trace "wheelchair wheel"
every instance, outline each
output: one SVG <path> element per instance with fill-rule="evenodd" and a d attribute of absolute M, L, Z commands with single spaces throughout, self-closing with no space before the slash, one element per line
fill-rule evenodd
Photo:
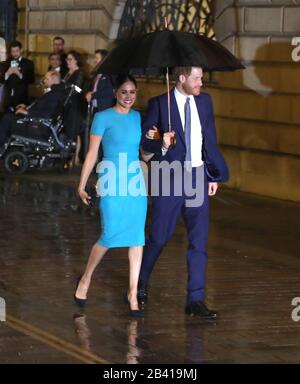
<path fill-rule="evenodd" d="M 20 151 L 10 151 L 5 157 L 4 162 L 5 168 L 8 172 L 16 174 L 21 174 L 25 172 L 28 169 L 29 163 L 27 156 L 22 152 Z"/>

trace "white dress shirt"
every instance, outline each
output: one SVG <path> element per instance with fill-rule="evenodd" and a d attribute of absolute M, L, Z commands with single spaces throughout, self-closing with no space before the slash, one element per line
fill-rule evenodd
<path fill-rule="evenodd" d="M 202 144 L 203 146 L 202 129 L 200 119 L 194 96 L 190 95 L 192 96 L 188 96 L 190 98 L 191 118 L 191 153 L 192 167 L 198 167 L 203 165 L 202 154 Z M 187 98 L 188 97 L 179 92 L 176 87 L 174 92 L 182 124 L 183 130 L 185 126 L 185 106 Z"/>

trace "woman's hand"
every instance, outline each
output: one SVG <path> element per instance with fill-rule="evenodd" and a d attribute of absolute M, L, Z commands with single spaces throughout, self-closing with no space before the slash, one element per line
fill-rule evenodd
<path fill-rule="evenodd" d="M 78 190 L 78 194 L 80 198 L 83 202 L 85 205 L 89 206 L 90 204 L 91 197 L 88 194 L 84 189 L 79 188 Z"/>

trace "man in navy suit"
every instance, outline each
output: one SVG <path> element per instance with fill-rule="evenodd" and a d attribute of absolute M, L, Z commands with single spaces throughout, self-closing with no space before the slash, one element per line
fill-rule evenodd
<path fill-rule="evenodd" d="M 113 83 L 113 76 L 100 74 L 96 72 L 93 77 L 90 87 L 90 91 L 86 95 L 86 101 L 91 104 L 92 108 L 92 112 L 93 116 L 96 112 L 100 112 L 111 107 L 115 104 L 115 97 Z M 108 51 L 103 49 L 99 49 L 95 51 L 95 65 L 94 72 L 98 68 L 99 64 L 103 61 L 108 54 Z"/>
<path fill-rule="evenodd" d="M 201 92 L 203 72 L 201 67 L 181 67 L 175 69 L 176 87 L 171 92 L 171 122 L 172 132 L 168 132 L 168 113 L 167 94 L 156 97 L 150 100 L 146 117 L 143 124 L 142 147 L 145 152 L 154 154 L 151 160 L 151 168 L 150 177 L 153 190 L 153 163 L 160 165 L 177 163 L 177 170 L 172 171 L 168 182 L 170 186 L 170 194 L 166 197 L 164 191 L 166 177 L 159 176 L 159 186 L 156 190 L 156 195 L 151 197 L 153 202 L 150 235 L 145 247 L 139 281 L 138 300 L 143 306 L 147 301 L 147 287 L 151 273 L 156 262 L 164 247 L 174 232 L 178 218 L 182 214 L 187 231 L 189 243 L 187 253 L 188 279 L 185 313 L 189 315 L 199 316 L 207 319 L 217 319 L 217 312 L 208 308 L 205 303 L 205 295 L 209 214 L 209 197 L 216 194 L 219 182 L 227 181 L 229 177 L 227 165 L 217 146 L 212 103 L 210 96 Z M 200 181 L 203 194 L 200 204 L 190 204 L 192 195 L 185 193 L 186 189 L 184 183 L 190 179 L 193 187 Z M 153 140 L 153 134 L 155 130 L 160 130 L 162 140 Z M 183 186 L 181 195 L 175 191 L 180 178 L 179 184 Z M 184 176 L 179 178 L 178 169 L 178 163 Z M 176 138 L 176 147 L 171 145 L 174 134 Z"/>

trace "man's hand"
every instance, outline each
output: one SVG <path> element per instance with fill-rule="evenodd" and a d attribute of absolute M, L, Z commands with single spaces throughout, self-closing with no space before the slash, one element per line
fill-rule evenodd
<path fill-rule="evenodd" d="M 163 146 L 165 149 L 169 149 L 169 147 L 173 144 L 173 140 L 175 136 L 175 132 L 173 131 L 169 132 L 165 132 L 163 136 Z"/>
<path fill-rule="evenodd" d="M 20 68 L 14 67 L 16 68 L 11 68 L 13 69 L 13 73 L 15 74 L 20 78 L 22 78 L 22 74 L 19 69 Z"/>
<path fill-rule="evenodd" d="M 9 67 L 9 68 L 6 73 L 5 75 L 8 77 L 12 75 L 14 72 L 14 68 L 13 67 Z"/>
<path fill-rule="evenodd" d="M 23 107 L 19 108 L 18 108 L 15 113 L 16 114 L 22 114 L 27 115 L 28 113 L 27 109 L 25 108 L 21 108 Z"/>
<path fill-rule="evenodd" d="M 218 183 L 212 182 L 210 183 L 208 183 L 208 195 L 211 196 L 217 195 L 216 194 L 216 193 L 218 189 Z"/>
<path fill-rule="evenodd" d="M 9 68 L 6 73 L 6 74 L 8 77 L 12 75 L 13 74 L 14 74 L 21 78 L 22 76 L 21 72 L 20 71 L 17 67 L 9 67 Z"/>

